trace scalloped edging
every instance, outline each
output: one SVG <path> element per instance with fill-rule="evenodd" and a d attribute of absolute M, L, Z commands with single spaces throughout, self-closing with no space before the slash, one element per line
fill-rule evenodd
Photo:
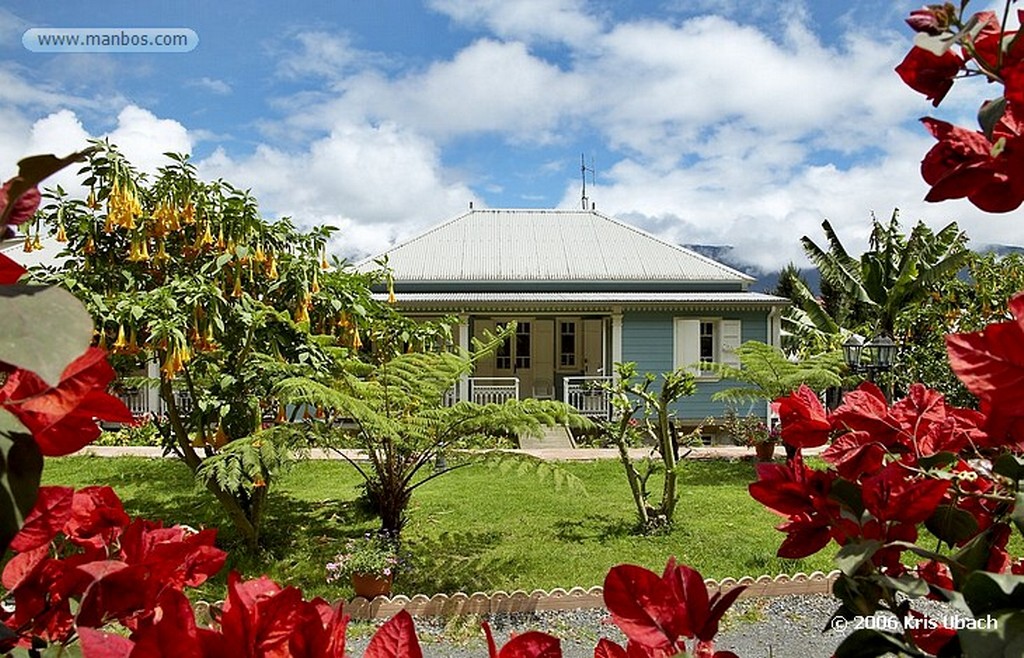
<path fill-rule="evenodd" d="M 392 597 L 378 596 L 371 600 L 359 597 L 344 602 L 344 611 L 354 619 L 365 620 L 389 618 L 403 609 L 414 617 L 507 613 L 529 613 L 533 612 L 604 608 L 602 586 L 587 588 L 575 587 L 568 590 L 557 588 L 550 591 L 536 590 L 528 593 L 519 589 L 510 593 L 499 591 L 489 594 L 478 592 L 471 594 L 464 593 L 408 596 L 398 595 Z M 816 571 L 810 574 L 801 572 L 791 575 L 728 578 L 718 581 L 711 579 L 704 580 L 710 595 L 731 590 L 739 586 L 748 587 L 738 598 L 769 597 L 787 595 L 831 594 L 832 586 L 838 575 L 838 570 L 827 573 Z"/>

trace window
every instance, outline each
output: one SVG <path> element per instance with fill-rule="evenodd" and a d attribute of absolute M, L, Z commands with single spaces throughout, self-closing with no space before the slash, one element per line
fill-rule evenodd
<path fill-rule="evenodd" d="M 687 368 L 698 377 L 715 378 L 715 374 L 707 369 L 704 364 L 718 362 L 738 366 L 739 362 L 733 350 L 740 345 L 741 335 L 741 321 L 732 319 L 676 317 L 674 321 L 673 352 L 673 368 Z"/>
<path fill-rule="evenodd" d="M 518 370 L 520 368 L 527 369 L 531 368 L 531 337 L 530 333 L 531 327 L 531 323 L 527 322 L 519 322 L 516 329 L 515 344 L 515 365 Z"/>
<path fill-rule="evenodd" d="M 531 365 L 531 322 L 517 322 L 515 336 L 500 345 L 495 354 L 495 367 L 500 370 L 511 370 L 514 364 L 516 369 L 529 369 Z M 497 331 L 503 330 L 508 324 L 499 322 L 496 326 Z"/>
<path fill-rule="evenodd" d="M 576 363 L 576 322 L 572 321 L 560 321 L 559 346 L 559 363 L 561 367 L 575 367 Z"/>
<path fill-rule="evenodd" d="M 715 340 L 715 322 L 709 321 L 700 321 L 699 328 L 699 362 L 703 364 L 716 361 L 715 349 L 716 345 Z"/>

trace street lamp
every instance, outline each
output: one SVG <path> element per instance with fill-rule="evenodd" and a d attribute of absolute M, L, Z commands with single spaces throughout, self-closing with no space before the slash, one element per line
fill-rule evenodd
<path fill-rule="evenodd" d="M 859 374 L 867 374 L 869 381 L 874 381 L 875 373 L 886 372 L 892 368 L 896 350 L 896 344 L 888 335 L 880 334 L 865 343 L 863 337 L 853 333 L 842 345 L 844 360 L 852 372 Z"/>

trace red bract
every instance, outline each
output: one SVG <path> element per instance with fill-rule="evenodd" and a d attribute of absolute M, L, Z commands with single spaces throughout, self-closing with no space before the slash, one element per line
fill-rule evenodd
<path fill-rule="evenodd" d="M 842 404 L 831 414 L 831 421 L 834 429 L 865 432 L 888 449 L 895 445 L 900 429 L 898 422 L 890 416 L 888 403 L 882 391 L 871 382 L 863 382 L 854 390 L 844 394 Z"/>
<path fill-rule="evenodd" d="M 414 624 L 411 616 L 403 610 L 397 614 L 380 628 L 371 640 L 367 647 L 364 658 L 422 658 L 422 654 L 415 631 Z"/>
<path fill-rule="evenodd" d="M 34 373 L 23 370 L 14 371 L 0 390 L 0 406 L 14 414 L 32 433 L 43 454 L 49 456 L 60 456 L 74 452 L 96 439 L 101 434 L 96 419 L 124 423 L 134 422 L 131 413 L 121 400 L 108 394 L 105 390 L 117 375 L 106 360 L 106 352 L 93 347 L 66 367 L 57 386 L 51 387 Z"/>
<path fill-rule="evenodd" d="M 982 332 L 946 335 L 946 343 L 951 367 L 967 388 L 981 400 L 988 417 L 986 425 L 994 444 L 1004 440 L 1019 443 L 1024 437 L 1010 437 L 1005 434 L 1024 419 L 1024 397 L 1019 392 L 1024 389 L 1024 294 L 1019 294 L 1010 301 L 1009 306 L 1015 321 L 988 325 Z"/>
<path fill-rule="evenodd" d="M 604 600 L 614 622 L 630 640 L 626 651 L 611 643 L 600 643 L 594 655 L 621 656 L 670 656 L 686 650 L 684 638 L 697 638 L 696 647 L 701 655 L 724 657 L 730 655 L 723 652 L 713 653 L 712 639 L 717 633 L 720 619 L 745 588 L 739 587 L 724 593 L 720 592 L 709 598 L 703 578 L 698 572 L 687 566 L 678 564 L 670 558 L 661 577 L 645 568 L 634 565 L 618 565 L 609 571 L 604 584 Z"/>
<path fill-rule="evenodd" d="M 561 658 L 562 654 L 559 640 L 549 634 L 533 631 L 514 636 L 499 650 L 496 646 L 490 626 L 485 620 L 483 625 L 488 645 L 489 658 Z"/>
<path fill-rule="evenodd" d="M 1024 142 L 1021 136 L 1021 125 L 1016 116 L 1014 105 L 1008 104 L 1004 113 L 994 127 L 992 141 L 980 132 L 967 130 L 936 119 L 925 118 L 921 121 L 939 141 L 926 155 L 922 162 L 921 170 L 923 178 L 932 187 L 925 199 L 932 202 L 965 197 L 982 210 L 995 213 L 1009 212 L 1019 207 L 1024 200 Z"/>
<path fill-rule="evenodd" d="M 892 462 L 879 473 L 863 479 L 863 500 L 865 508 L 879 521 L 894 521 L 912 525 L 921 523 L 928 519 L 942 500 L 951 483 L 949 480 L 919 478 L 905 466 L 898 462 Z"/>
<path fill-rule="evenodd" d="M 834 440 L 832 444 L 821 453 L 821 458 L 835 468 L 840 476 L 849 480 L 855 480 L 864 475 L 869 475 L 877 472 L 883 467 L 886 450 L 882 444 L 874 439 L 869 433 L 860 431 L 846 433 Z"/>
<path fill-rule="evenodd" d="M 777 527 L 788 535 L 779 549 L 778 556 L 797 559 L 813 554 L 826 546 L 832 537 L 832 526 L 839 513 L 839 506 L 829 496 L 835 473 L 809 469 L 798 456 L 785 464 L 758 464 L 758 481 L 751 484 L 748 489 L 752 497 L 773 511 L 787 518 L 787 522 Z"/>
<path fill-rule="evenodd" d="M 776 400 L 781 423 L 781 434 L 783 442 L 794 447 L 814 447 L 822 445 L 827 442 L 831 428 L 826 412 L 815 392 L 805 385 L 801 385 L 799 389 L 791 394 Z"/>
<path fill-rule="evenodd" d="M 932 106 L 938 106 L 953 85 L 954 77 L 959 74 L 964 64 L 963 59 L 952 51 L 947 51 L 941 55 L 937 55 L 923 48 L 914 47 L 895 70 L 904 82 L 914 90 L 925 95 L 927 99 L 932 101 Z"/>
<path fill-rule="evenodd" d="M 15 284 L 27 271 L 24 267 L 3 254 L 0 254 L 0 285 Z"/>
<path fill-rule="evenodd" d="M 38 187 L 33 186 L 16 199 L 10 214 L 7 218 L 7 223 L 16 226 L 21 224 L 30 219 L 39 207 L 41 200 L 41 195 Z M 8 202 L 8 193 L 13 180 L 8 180 L 0 188 L 0 215 L 6 209 Z M 2 237 L 2 232 L 3 227 L 0 227 L 0 237 Z"/>

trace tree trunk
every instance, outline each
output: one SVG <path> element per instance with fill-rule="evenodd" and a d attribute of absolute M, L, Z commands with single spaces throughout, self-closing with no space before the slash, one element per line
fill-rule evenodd
<path fill-rule="evenodd" d="M 671 525 L 677 500 L 677 475 L 676 470 L 677 460 L 673 444 L 673 439 L 670 427 L 668 408 L 668 402 L 660 399 L 657 406 L 660 448 L 665 469 L 665 475 L 662 498 L 660 507 L 666 523 Z"/>
<path fill-rule="evenodd" d="M 161 377 L 160 394 L 167 406 L 169 421 L 182 459 L 193 473 L 197 472 L 203 460 L 192 446 L 189 435 L 176 404 L 170 382 Z M 243 538 L 247 546 L 251 549 L 257 548 L 259 537 L 258 522 L 254 523 L 241 504 L 234 495 L 220 488 L 212 481 L 206 481 L 206 487 L 220 503 L 232 524 Z"/>

